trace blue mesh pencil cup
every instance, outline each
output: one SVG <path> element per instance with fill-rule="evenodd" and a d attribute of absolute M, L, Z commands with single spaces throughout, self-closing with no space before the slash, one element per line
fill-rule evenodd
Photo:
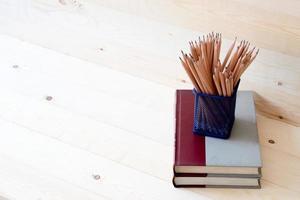
<path fill-rule="evenodd" d="M 198 135 L 208 136 L 217 138 L 228 139 L 230 135 L 233 125 L 235 118 L 235 113 L 236 97 L 239 84 L 239 80 L 231 96 L 225 96 L 211 95 L 198 92 L 194 89 L 193 92 L 195 100 L 194 103 L 194 117 L 193 132 Z"/>

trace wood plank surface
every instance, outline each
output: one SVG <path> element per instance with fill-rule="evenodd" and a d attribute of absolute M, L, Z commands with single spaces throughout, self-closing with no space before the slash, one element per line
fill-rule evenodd
<path fill-rule="evenodd" d="M 145 79 L 176 88 L 187 88 L 192 87 L 179 63 L 178 56 L 181 49 L 187 49 L 187 41 L 195 39 L 204 32 L 217 31 L 222 31 L 231 41 L 224 39 L 223 51 L 228 47 L 234 36 L 238 36 L 242 39 L 248 39 L 254 44 L 261 48 L 260 54 L 250 68 L 243 77 L 241 89 L 249 89 L 256 92 L 256 103 L 260 112 L 273 118 L 298 126 L 300 125 L 300 106 L 299 99 L 300 82 L 299 33 L 300 25 L 299 14 L 295 11 L 300 7 L 298 2 L 290 0 L 284 7 L 280 1 L 260 3 L 233 1 L 227 5 L 224 0 L 213 1 L 156 1 L 151 3 L 131 1 L 98 1 L 92 0 L 82 1 L 64 0 L 60 1 L 30 0 L 21 1 L 17 0 L 8 1 L 2 0 L 0 4 L 0 33 L 9 35 L 73 56 Z M 271 8 L 280 6 L 287 10 L 281 11 Z M 214 23 L 218 28 L 211 27 Z M 187 26 L 183 24 L 193 24 Z"/>
<path fill-rule="evenodd" d="M 88 0 L 84 1 L 64 0 L 55 1 L 35 0 L 0 0 L 0 88 L 1 92 L 0 105 L 0 187 L 0 199 L 47 199 L 51 200 L 74 199 L 233 199 L 299 199 L 300 191 L 300 136 L 300 104 L 298 100 L 300 96 L 299 39 L 299 3 L 293 0 L 283 3 L 279 1 L 231 1 L 231 7 L 223 1 L 156 1 L 152 3 L 144 1 L 102 1 Z M 178 60 L 179 50 L 187 48 L 187 41 L 196 38 L 202 32 L 208 32 L 212 30 L 221 30 L 228 39 L 237 35 L 251 40 L 262 48 L 259 57 L 243 77 L 241 89 L 253 90 L 255 94 L 259 134 L 263 160 L 262 190 L 228 189 L 176 189 L 171 184 L 174 146 L 174 97 L 176 88 L 192 88 Z M 224 47 L 228 47 L 231 41 L 224 38 Z M 100 179 L 96 180 L 94 175 L 99 175 Z M 211 19 L 218 22 L 212 25 Z M 242 27 L 237 29 L 229 27 Z M 275 17 L 269 18 L 276 13 Z"/>
<path fill-rule="evenodd" d="M 187 28 L 201 32 L 211 30 L 220 31 L 226 36 L 232 39 L 236 36 L 246 38 L 254 42 L 261 47 L 296 56 L 300 56 L 300 33 L 299 29 L 300 25 L 300 16 L 299 11 L 300 5 L 299 1 L 295 0 L 282 1 L 278 0 L 267 0 L 263 1 L 255 0 L 233 0 L 229 1 L 223 0 L 216 0 L 212 1 L 206 0 L 169 0 L 161 1 L 157 0 L 149 2 L 145 1 L 133 0 L 126 1 L 110 0 L 99 1 L 93 0 L 95 4 L 121 11 L 127 13 L 145 17 L 154 20 Z M 66 1 L 64 2 L 72 4 L 72 1 Z M 84 1 L 81 6 L 85 6 Z"/>
<path fill-rule="evenodd" d="M 53 188 L 55 195 L 67 195 L 70 191 L 77 190 L 72 194 L 86 195 L 90 198 L 118 199 L 120 197 L 110 194 L 120 190 L 110 188 L 109 183 L 104 179 L 100 181 L 110 189 L 96 188 L 92 174 L 98 174 L 115 179 L 122 183 L 121 192 L 127 194 L 127 189 L 128 179 L 114 172 L 124 168 L 124 174 L 132 173 L 144 183 L 154 181 L 148 188 L 143 190 L 146 200 L 156 193 L 152 191 L 156 186 L 165 185 L 172 188 L 171 180 L 172 176 L 174 129 L 173 119 L 174 89 L 125 74 L 74 58 L 6 36 L 1 36 L 2 44 L 10 44 L 11 49 L 6 45 L 0 47 L 0 51 L 2 55 L 0 73 L 1 74 L 0 85 L 2 96 L 0 103 L 1 112 L 0 116 L 4 139 L 0 151 L 3 162 L 7 162 L 5 166 L 16 165 L 25 166 L 13 170 L 21 174 L 17 177 L 30 176 L 36 169 L 39 176 L 35 179 L 17 184 L 20 189 L 14 192 L 8 192 L 14 197 L 18 197 L 24 190 L 22 184 L 33 185 L 38 191 L 28 194 L 39 195 L 45 198 L 53 198 L 44 192 L 38 193 L 39 188 Z M 279 199 L 283 196 L 293 198 L 297 196 L 300 192 L 297 186 L 299 182 L 299 148 L 296 144 L 288 149 L 283 145 L 297 140 L 298 127 L 274 120 L 258 114 L 258 123 L 264 163 L 263 174 L 263 190 L 241 190 L 235 195 L 251 194 L 248 198 L 270 196 L 276 195 Z M 229 192 L 216 192 L 210 189 L 200 190 L 187 189 L 182 191 L 192 191 L 192 196 L 217 199 L 235 197 Z M 68 162 L 76 166 L 71 173 L 65 162 L 69 155 L 73 155 Z M 57 184 L 65 189 L 65 193 L 61 194 L 53 184 Z M 168 194 L 177 196 L 177 189 L 170 190 L 165 188 Z M 145 98 L 133 97 L 131 93 L 138 93 Z M 124 89 L 119 88 L 115 83 L 120 80 Z M 268 139 L 274 139 L 276 143 L 272 145 L 268 143 Z M 108 167 L 104 172 L 101 167 L 104 163 Z M 189 197 L 190 193 L 182 192 L 183 197 Z M 86 159 L 88 154 L 93 158 L 93 162 Z M 273 176 L 274 171 L 285 176 Z M 122 93 L 121 102 L 118 98 L 118 91 Z M 146 114 L 145 121 L 137 119 Z M 42 181 L 44 178 L 50 182 L 45 185 Z M 93 184 L 82 184 L 80 179 Z M 46 96 L 51 96 L 53 100 L 47 101 Z M 9 188 L 9 184 L 3 184 L 4 189 Z M 80 157 L 78 151 L 83 152 L 84 156 Z M 286 134 L 282 136 L 282 130 L 286 130 Z M 141 190 L 135 185 L 131 187 Z M 136 126 L 136 120 L 141 123 Z M 141 194 L 134 194 L 141 198 Z M 71 151 L 75 153 L 62 153 Z M 11 184 L 16 184 L 16 179 Z M 97 78 L 102 76 L 104 80 Z M 113 110 L 109 107 L 114 105 Z"/>

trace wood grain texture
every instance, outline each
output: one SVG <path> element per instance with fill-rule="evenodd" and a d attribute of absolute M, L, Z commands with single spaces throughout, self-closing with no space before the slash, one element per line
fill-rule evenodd
<path fill-rule="evenodd" d="M 138 3 L 134 1 L 74 1 L 70 0 L 58 1 L 32 0 L 0 2 L 0 33 L 9 35 L 73 56 L 145 79 L 176 88 L 191 88 L 190 83 L 178 60 L 179 50 L 187 48 L 187 40 L 196 39 L 202 32 L 222 31 L 229 39 L 236 35 L 249 40 L 260 47 L 264 47 L 268 49 L 261 49 L 260 54 L 243 77 L 241 89 L 249 89 L 256 92 L 255 100 L 259 111 L 270 117 L 276 118 L 296 126 L 300 126 L 300 105 L 297 100 L 299 96 L 300 84 L 299 78 L 300 74 L 299 41 L 299 15 L 296 11 L 299 7 L 299 3 L 289 0 L 289 3 L 283 5 L 280 1 L 258 4 L 248 1 L 244 2 L 234 1 L 228 4 L 223 1 L 173 1 L 153 2 L 149 3 L 142 1 Z M 223 50 L 228 48 L 231 40 L 224 39 Z M 210 19 L 218 28 L 211 27 Z M 278 6 L 282 6 L 283 10 L 273 9 Z"/>
<path fill-rule="evenodd" d="M 300 193 L 298 188 L 300 177 L 299 170 L 300 162 L 298 141 L 298 127 L 258 114 L 258 125 L 262 147 L 263 167 L 262 190 L 202 189 L 184 189 L 180 190 L 173 188 L 171 181 L 172 175 L 174 131 L 174 89 L 101 66 L 68 56 L 6 36 L 0 36 L 0 52 L 2 56 L 0 71 L 0 88 L 1 92 L 0 105 L 0 118 L 1 136 L 6 139 L 0 140 L 0 191 L 14 199 L 76 199 L 119 199 L 123 197 L 134 199 L 160 199 L 161 195 L 168 198 L 207 199 L 266 199 L 297 199 Z M 99 174 L 101 178 L 98 182 L 93 178 L 93 174 Z M 275 144 L 268 143 L 268 139 L 273 139 Z M 52 96 L 51 101 L 47 100 L 45 96 Z M 144 116 L 144 120 L 140 120 L 140 116 Z M 122 99 L 117 98 L 121 93 Z"/>
<path fill-rule="evenodd" d="M 102 6 L 107 7 L 127 13 L 145 17 L 170 24 L 172 24 L 202 32 L 209 30 L 213 30 L 221 32 L 226 36 L 232 39 L 236 36 L 248 39 L 261 47 L 281 52 L 287 54 L 298 56 L 300 55 L 300 30 L 300 18 L 299 11 L 300 5 L 299 1 L 291 0 L 283 2 L 279 0 L 274 1 L 268 0 L 262 2 L 247 0 L 246 1 L 238 0 L 229 1 L 223 0 L 214 0 L 216 1 L 202 0 L 198 1 L 192 0 L 172 0 L 160 1 L 158 0 L 149 2 L 136 0 L 123 1 L 113 0 L 99 1 L 93 0 L 94 3 Z"/>
<path fill-rule="evenodd" d="M 300 172 L 300 151 L 299 144 L 300 104 L 298 100 L 300 96 L 299 39 L 299 2 L 292 0 L 282 1 L 231 1 L 231 7 L 221 0 L 215 1 L 102 1 L 88 0 L 84 1 L 64 0 L 55 1 L 37 0 L 0 0 L 0 88 L 1 92 L 0 105 L 0 170 L 0 196 L 10 199 L 47 199 L 51 200 L 76 199 L 192 199 L 299 199 Z M 203 32 L 208 32 L 213 29 L 224 32 L 226 37 L 232 38 L 235 34 L 248 39 L 264 48 L 255 62 L 243 77 L 241 89 L 255 90 L 255 99 L 258 110 L 257 118 L 263 161 L 263 177 L 261 190 L 204 189 L 174 189 L 171 182 L 173 158 L 174 126 L 174 88 L 192 88 L 178 60 L 179 51 L 187 46 L 187 41 L 196 37 Z M 224 48 L 229 46 L 231 40 L 224 39 Z M 97 181 L 92 177 L 98 173 L 101 178 Z M 215 25 L 211 25 L 210 19 L 218 21 Z M 268 142 L 273 139 L 274 145 Z M 241 27 L 238 31 L 234 26 Z M 47 100 L 47 96 L 53 97 Z"/>

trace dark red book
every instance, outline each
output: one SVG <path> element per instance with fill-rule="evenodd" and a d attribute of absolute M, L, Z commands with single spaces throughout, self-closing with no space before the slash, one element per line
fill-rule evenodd
<path fill-rule="evenodd" d="M 254 104 L 250 105 L 253 100 L 252 93 L 248 92 L 239 92 L 237 100 L 244 101 L 244 103 L 239 102 L 236 109 L 247 113 L 236 115 L 237 121 L 242 118 L 244 122 L 234 125 L 231 140 L 225 140 L 197 135 L 193 133 L 194 97 L 192 90 L 176 90 L 176 115 L 175 144 L 174 175 L 173 183 L 176 187 L 180 186 L 189 187 L 202 187 L 205 185 L 236 187 L 259 187 L 259 179 L 261 175 L 260 170 L 261 164 L 259 146 L 257 134 L 256 124 L 252 122 L 253 113 L 255 114 Z M 248 127 L 240 133 L 243 127 Z M 246 141 L 248 145 L 244 146 Z M 247 119 L 250 120 L 248 124 Z"/>
<path fill-rule="evenodd" d="M 176 127 L 175 162 L 175 166 L 205 166 L 205 137 L 203 136 L 196 135 L 192 133 L 193 127 L 193 121 L 194 97 L 191 90 L 177 90 L 176 95 Z"/>

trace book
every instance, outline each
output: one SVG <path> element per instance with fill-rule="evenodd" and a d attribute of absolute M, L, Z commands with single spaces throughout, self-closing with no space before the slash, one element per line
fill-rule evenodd
<path fill-rule="evenodd" d="M 225 188 L 223 187 L 234 188 L 248 188 L 246 189 L 255 188 L 260 188 L 260 178 L 246 177 L 228 177 L 216 176 L 208 174 L 204 176 L 202 176 L 196 175 L 196 176 L 189 174 L 176 174 L 178 175 L 173 177 L 173 183 L 175 187 L 220 187 Z"/>
<path fill-rule="evenodd" d="M 180 174 L 190 174 L 189 178 L 184 179 L 188 180 L 200 174 L 206 174 L 206 177 L 235 178 L 245 178 L 244 181 L 247 179 L 256 180 L 256 186 L 259 186 L 259 178 L 262 176 L 260 170 L 262 165 L 259 145 L 254 102 L 252 92 L 248 91 L 239 91 L 237 95 L 235 117 L 234 125 L 229 139 L 225 140 L 209 137 L 200 136 L 193 133 L 194 96 L 191 90 L 176 90 L 176 120 L 175 143 L 174 180 L 182 180 L 183 178 L 178 179 Z M 205 181 L 205 176 L 200 179 Z"/>

